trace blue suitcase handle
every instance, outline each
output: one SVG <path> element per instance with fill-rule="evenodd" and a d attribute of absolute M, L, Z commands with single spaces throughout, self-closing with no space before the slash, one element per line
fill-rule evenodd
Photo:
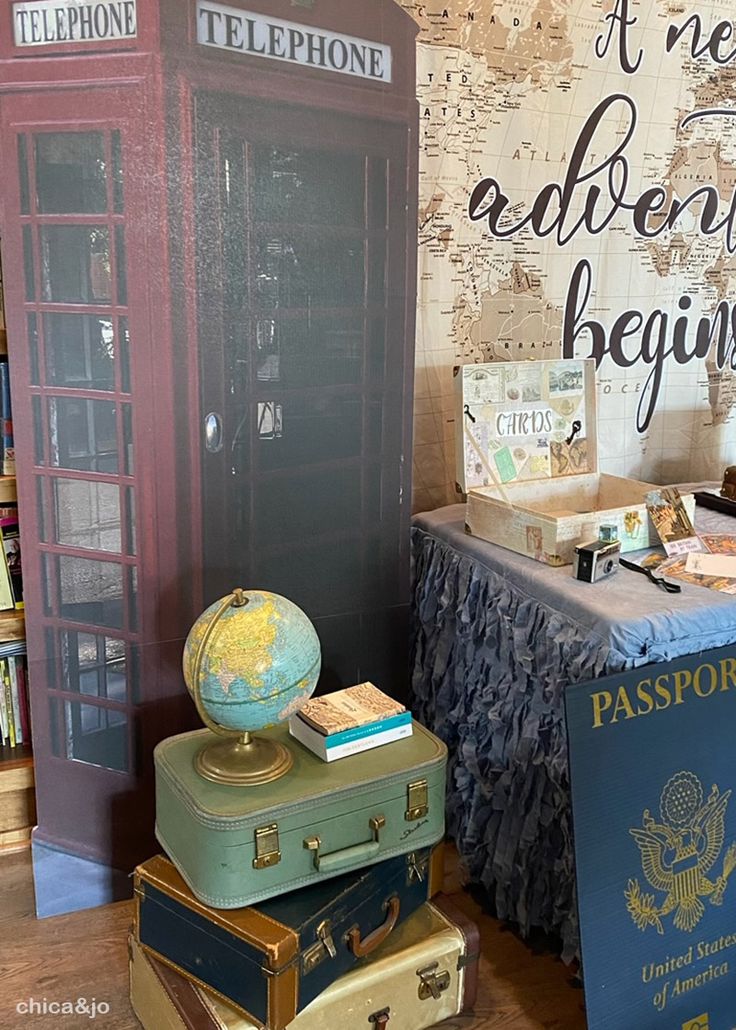
<path fill-rule="evenodd" d="M 380 831 L 385 825 L 385 818 L 382 814 L 369 818 L 369 825 L 372 835 L 371 840 L 326 854 L 320 854 L 321 838 L 317 836 L 308 837 L 303 842 L 303 847 L 313 852 L 313 860 L 314 868 L 318 871 L 328 873 L 338 871 L 343 868 L 355 868 L 378 854 L 380 849 Z"/>

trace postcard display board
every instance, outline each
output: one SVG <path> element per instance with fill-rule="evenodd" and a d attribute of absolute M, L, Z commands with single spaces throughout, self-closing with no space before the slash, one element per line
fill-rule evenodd
<path fill-rule="evenodd" d="M 390 693 L 405 690 L 409 584 L 408 560 L 416 250 L 417 126 L 414 22 L 394 1 L 194 0 L 0 0 L 0 87 L 3 263 L 16 425 L 39 820 L 35 841 L 127 870 L 153 849 L 152 752 L 157 741 L 197 724 L 181 675 L 181 653 L 188 628 L 205 607 L 237 586 L 271 590 L 290 598 L 306 612 L 321 636 L 323 688 L 339 688 L 370 678 Z"/>
<path fill-rule="evenodd" d="M 595 366 L 594 360 L 575 361 L 532 361 L 466 365 L 455 368 L 458 488 L 467 494 L 466 524 L 470 533 L 551 565 L 572 564 L 575 546 L 595 540 L 602 524 L 616 524 L 623 552 L 638 550 L 660 542 L 646 510 L 645 494 L 656 486 L 598 472 Z M 692 520 L 695 502 L 693 495 L 684 495 L 684 503 Z"/>

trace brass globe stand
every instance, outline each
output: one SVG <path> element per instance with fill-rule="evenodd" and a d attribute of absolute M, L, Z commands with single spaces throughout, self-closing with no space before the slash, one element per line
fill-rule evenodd
<path fill-rule="evenodd" d="M 279 778 L 289 771 L 293 764 L 292 754 L 283 744 L 253 735 L 247 731 L 233 731 L 219 725 L 210 718 L 202 703 L 200 679 L 203 658 L 213 630 L 228 609 L 247 605 L 248 599 L 242 588 L 237 588 L 233 593 L 224 599 L 212 618 L 198 646 L 193 666 L 191 692 L 200 717 L 209 730 L 223 738 L 206 744 L 196 755 L 195 766 L 198 773 L 210 781 L 239 786 L 255 785 L 270 782 Z"/>

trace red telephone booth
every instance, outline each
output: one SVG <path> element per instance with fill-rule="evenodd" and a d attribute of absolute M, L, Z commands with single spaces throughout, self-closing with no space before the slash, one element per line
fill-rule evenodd
<path fill-rule="evenodd" d="M 14 408 L 39 824 L 34 843 L 126 870 L 153 849 L 151 751 L 157 740 L 195 724 L 179 671 L 183 638 L 199 610 L 236 585 L 270 588 L 297 601 L 314 621 L 323 644 L 323 688 L 371 679 L 395 692 L 403 690 L 415 289 L 417 108 L 415 98 L 414 23 L 390 0 L 353 5 L 340 0 L 159 0 L 0 0 L 0 105 L 2 181 L 2 249 Z"/>

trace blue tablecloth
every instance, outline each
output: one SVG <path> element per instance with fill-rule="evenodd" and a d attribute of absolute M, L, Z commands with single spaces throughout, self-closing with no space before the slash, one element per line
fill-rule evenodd
<path fill-rule="evenodd" d="M 535 925 L 561 935 L 566 960 L 576 955 L 578 940 L 563 694 L 566 685 L 736 642 L 736 598 L 684 583 L 681 595 L 668 595 L 638 574 L 624 570 L 597 584 L 582 584 L 572 577 L 571 567 L 552 568 L 470 536 L 464 530 L 465 505 L 456 505 L 414 517 L 412 532 L 413 582 L 412 704 L 415 715 L 448 743 L 448 833 L 453 836 L 473 882 L 482 883 L 494 899 L 498 917 L 516 922 L 524 935 Z M 698 528 L 705 533 L 736 533 L 734 519 L 698 508 Z"/>

